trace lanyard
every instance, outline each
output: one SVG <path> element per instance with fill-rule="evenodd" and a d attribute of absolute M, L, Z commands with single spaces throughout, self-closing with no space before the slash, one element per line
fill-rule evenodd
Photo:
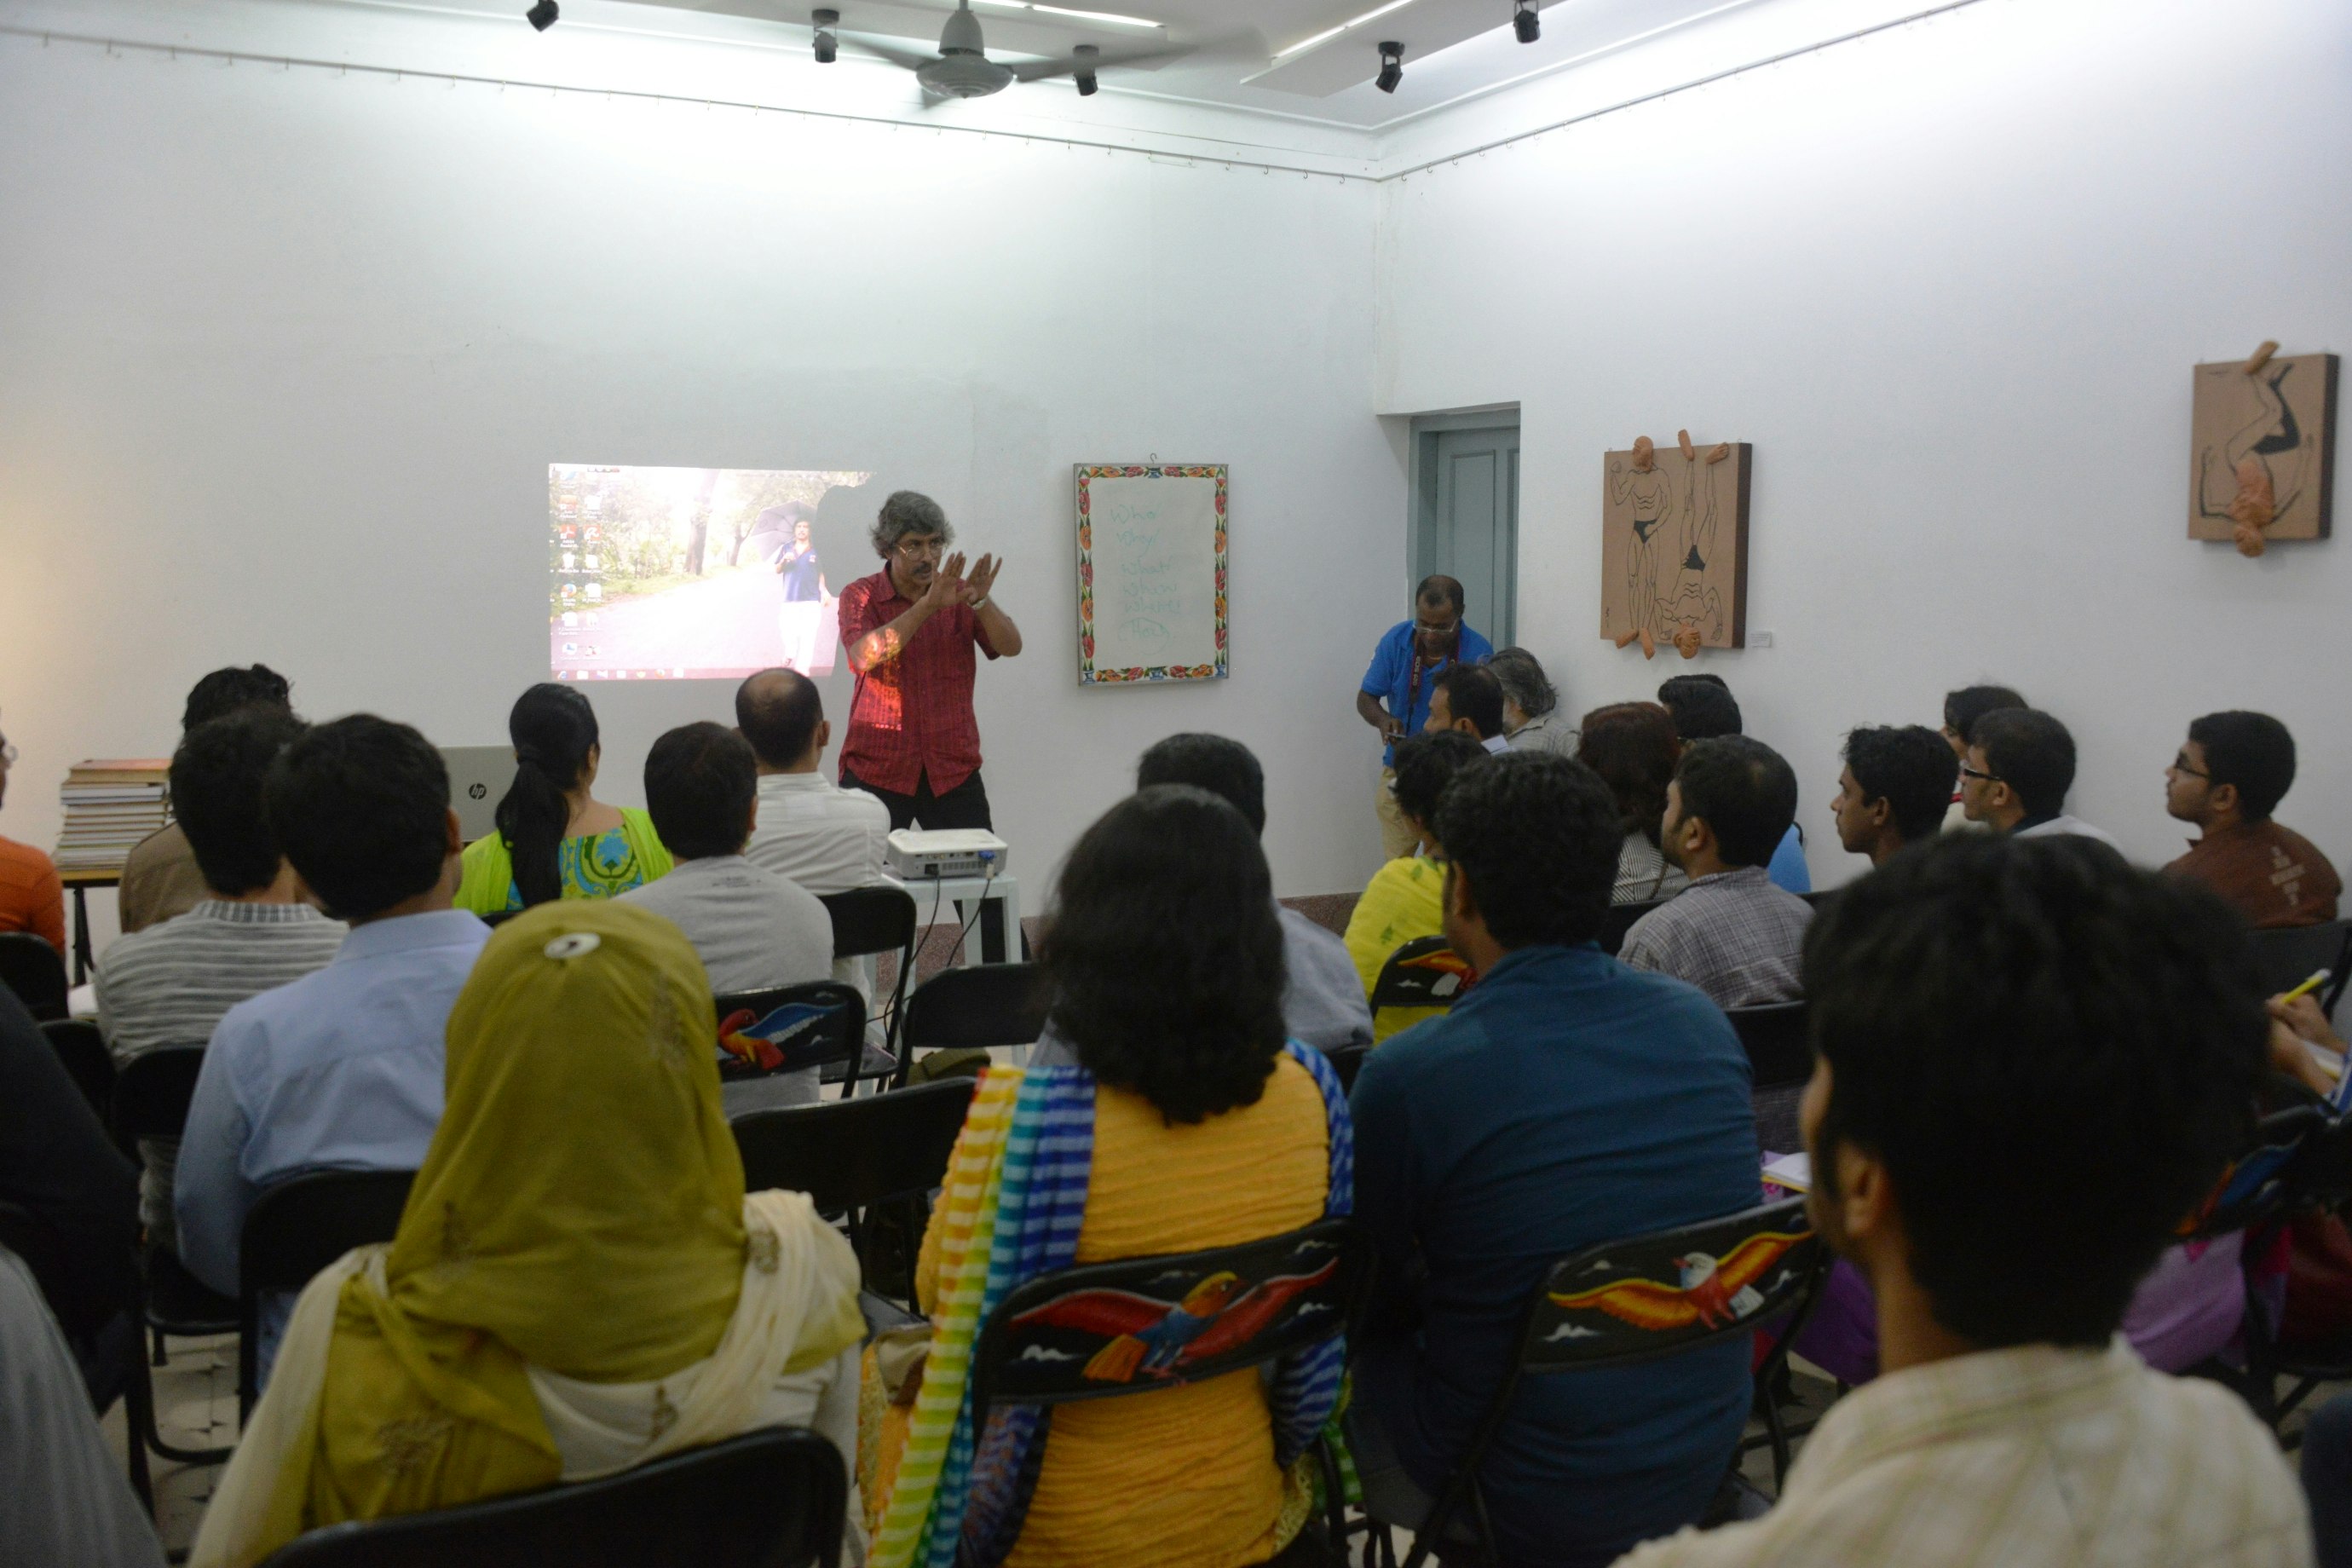
<path fill-rule="evenodd" d="M 1418 705 L 1424 671 L 1434 667 L 1425 661 L 1420 651 L 1417 631 L 1412 640 L 1413 654 L 1405 713 L 1398 716 L 1409 726 L 1412 721 L 1412 714 Z M 1435 661 L 1439 666 L 1458 657 L 1460 647 L 1460 627 L 1458 624 L 1453 636 L 1451 651 Z"/>

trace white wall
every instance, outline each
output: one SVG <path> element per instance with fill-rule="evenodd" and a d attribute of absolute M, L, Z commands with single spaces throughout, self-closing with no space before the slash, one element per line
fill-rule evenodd
<path fill-rule="evenodd" d="M 2160 773 L 2190 716 L 2224 706 L 2264 708 L 2293 726 L 2303 752 L 2300 781 L 2280 813 L 2342 864 L 2352 859 L 2351 541 L 2275 548 L 2259 563 L 2185 538 L 2190 367 L 2280 339 L 2289 352 L 2352 351 L 2352 10 L 2332 0 L 1989 0 L 1948 15 L 1599 119 L 1382 187 L 1381 408 L 1389 414 L 1517 400 L 1523 416 L 1521 637 L 1560 673 L 1573 709 L 1643 696 L 1681 668 L 1720 671 L 1742 699 L 1750 727 L 1795 763 L 1817 880 L 1851 875 L 1829 822 L 1842 732 L 1857 722 L 1936 722 L 1945 689 L 1998 676 L 2070 723 L 2083 753 L 2074 806 L 2150 861 L 2179 854 L 2184 832 L 2162 815 Z M 1666 443 L 1685 425 L 1699 440 L 1756 443 L 1748 626 L 1775 633 L 1774 647 L 1652 662 L 1598 639 L 1600 454 L 1644 432 Z M 1577 111 L 1572 82 L 1534 86 Z M 1545 121 L 1540 97 L 1513 106 L 1525 124 Z"/>
<path fill-rule="evenodd" d="M 970 547 L 1008 556 L 998 598 L 1024 628 L 1027 653 L 982 669 L 976 698 L 998 822 L 1034 906 L 1067 844 L 1129 784 L 1137 752 L 1177 728 L 1214 729 L 1246 740 L 1266 762 L 1281 891 L 1356 887 L 1378 851 L 1368 803 L 1327 810 L 1333 772 L 1370 778 L 1350 696 L 1375 633 L 1396 615 L 1403 513 L 1402 460 L 1373 419 L 1372 187 L 968 135 L 147 55 L 0 37 L 0 720 L 22 751 L 0 831 L 46 847 L 58 826 L 54 784 L 78 757 L 167 752 L 190 680 L 217 664 L 261 659 L 289 673 L 310 717 L 368 708 L 415 721 L 441 743 L 497 742 L 514 694 L 545 675 L 545 471 L 550 460 L 877 470 L 870 494 L 911 485 L 940 498 Z M 1070 463 L 1158 455 L 1232 464 L 1232 679 L 1210 688 L 1082 691 L 1076 684 Z M 730 713 L 731 682 L 590 687 L 604 727 L 607 796 L 634 804 L 644 748 L 666 726 Z M 826 700 L 838 727 L 848 681 L 834 677 Z M 431 17 L 394 18 L 430 41 Z"/>

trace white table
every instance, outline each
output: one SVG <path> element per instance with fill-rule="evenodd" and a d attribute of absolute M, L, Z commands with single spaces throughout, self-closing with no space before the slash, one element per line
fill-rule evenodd
<path fill-rule="evenodd" d="M 1001 873 L 992 878 L 972 877 L 903 879 L 903 885 L 916 901 L 919 921 L 929 922 L 936 918 L 943 923 L 951 909 L 957 924 L 965 926 L 963 963 L 969 965 L 1021 961 L 1021 910 L 1018 882 L 1013 875 Z M 1003 910 L 1003 952 L 992 961 L 984 956 L 982 921 L 972 905 L 982 902 L 997 902 Z"/>

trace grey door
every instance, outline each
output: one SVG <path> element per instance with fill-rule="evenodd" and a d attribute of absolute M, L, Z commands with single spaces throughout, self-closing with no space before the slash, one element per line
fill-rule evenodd
<path fill-rule="evenodd" d="M 1455 577 L 1465 585 L 1467 621 L 1499 647 L 1514 643 L 1519 430 L 1515 426 L 1441 430 L 1424 433 L 1420 443 L 1425 468 L 1422 489 L 1423 514 L 1417 534 L 1417 576 L 1439 573 Z"/>

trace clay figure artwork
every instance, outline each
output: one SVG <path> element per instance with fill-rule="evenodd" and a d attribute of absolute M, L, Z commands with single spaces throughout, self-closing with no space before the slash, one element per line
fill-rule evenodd
<path fill-rule="evenodd" d="M 2337 357 L 2326 353 L 2275 358 L 2276 342 L 2266 342 L 2247 360 L 2196 365 L 2193 383 L 2191 496 L 2188 533 L 2194 539 L 2230 542 L 2247 556 L 2260 556 L 2272 542 L 2329 537 Z"/>
<path fill-rule="evenodd" d="M 1647 658 L 1667 646 L 1690 659 L 1703 647 L 1731 648 L 1745 646 L 1745 597 L 1751 447 L 1746 443 L 1719 443 L 1702 448 L 1682 430 L 1674 449 L 1661 451 L 1650 437 L 1639 437 L 1628 450 L 1608 452 L 1604 458 L 1601 635 L 1622 647 L 1638 641 Z"/>

